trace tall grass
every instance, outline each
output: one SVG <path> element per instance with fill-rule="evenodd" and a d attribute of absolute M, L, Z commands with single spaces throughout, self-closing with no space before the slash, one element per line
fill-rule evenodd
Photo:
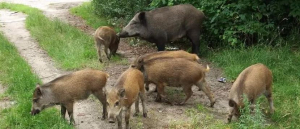
<path fill-rule="evenodd" d="M 96 29 L 101 26 L 104 26 L 109 25 L 107 19 L 103 18 L 105 17 L 100 17 L 94 13 L 94 8 L 91 4 L 91 2 L 86 2 L 81 5 L 71 8 L 70 11 L 72 14 L 79 16 L 84 19 L 85 19 L 87 24 L 93 28 Z"/>
<path fill-rule="evenodd" d="M 300 102 L 300 68 L 299 70 L 300 62 L 300 54 L 299 50 L 292 50 L 291 46 L 286 46 L 272 47 L 263 45 L 259 45 L 254 47 L 235 49 L 226 49 L 216 52 L 210 54 L 209 59 L 223 69 L 228 78 L 232 79 L 236 78 L 241 71 L 247 67 L 253 64 L 258 63 L 262 63 L 269 67 L 273 74 L 273 96 L 274 100 L 275 112 L 273 115 L 268 115 L 267 117 L 271 118 L 274 127 L 285 128 L 299 128 L 300 117 L 300 108 L 299 110 Z M 269 109 L 266 99 L 263 99 L 261 103 L 263 107 Z"/>
<path fill-rule="evenodd" d="M 90 67 L 100 69 L 105 65 L 99 63 L 94 44 L 93 38 L 89 35 L 82 32 L 74 27 L 71 26 L 56 19 L 55 20 L 51 20 L 44 16 L 40 10 L 23 5 L 17 4 L 4 3 L 0 3 L 0 9 L 8 9 L 25 13 L 29 16 L 26 19 L 26 27 L 30 32 L 33 37 L 37 40 L 42 48 L 47 51 L 48 55 L 53 58 L 57 65 L 62 68 L 67 70 L 84 68 L 85 67 Z"/>
<path fill-rule="evenodd" d="M 31 116 L 30 114 L 33 90 L 37 82 L 41 82 L 36 75 L 33 74 L 28 64 L 19 56 L 18 52 L 13 45 L 10 44 L 4 36 L 0 32 L 0 60 L 1 64 L 0 69 L 0 79 L 1 83 L 7 87 L 6 95 L 15 101 L 16 103 L 12 108 L 5 109 L 0 112 L 0 128 L 23 129 L 27 129 L 56 128 L 73 128 L 67 124 L 64 120 L 62 120 L 57 110 L 55 109 L 51 109 L 47 110 L 40 114 L 35 116 Z"/>

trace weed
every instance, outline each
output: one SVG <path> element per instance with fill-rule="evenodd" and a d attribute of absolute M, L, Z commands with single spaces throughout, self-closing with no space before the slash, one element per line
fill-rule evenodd
<path fill-rule="evenodd" d="M 0 60 L 1 64 L 0 71 L 1 75 L 0 76 L 0 80 L 3 85 L 7 86 L 7 90 L 5 95 L 9 95 L 9 97 L 15 101 L 15 105 L 8 109 L 1 110 L 0 124 L 0 128 L 4 128 L 23 129 L 28 128 L 32 129 L 49 128 L 49 127 L 56 128 L 73 128 L 67 124 L 60 116 L 57 110 L 52 108 L 52 109 L 47 110 L 40 114 L 35 116 L 31 116 L 30 114 L 32 98 L 32 93 L 36 83 L 40 81 L 37 76 L 33 74 L 29 65 L 19 56 L 18 52 L 11 43 L 9 43 L 5 37 L 0 33 Z"/>

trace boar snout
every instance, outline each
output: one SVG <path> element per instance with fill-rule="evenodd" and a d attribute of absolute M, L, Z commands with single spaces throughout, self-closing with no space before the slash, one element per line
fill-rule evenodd
<path fill-rule="evenodd" d="M 40 110 L 38 109 L 34 109 L 31 111 L 31 115 L 35 115 L 40 113 Z"/>
<path fill-rule="evenodd" d="M 109 120 L 109 123 L 115 123 L 115 120 L 113 118 L 109 118 L 108 122 Z"/>
<path fill-rule="evenodd" d="M 122 38 L 130 36 L 127 34 L 129 33 L 123 30 L 121 32 L 117 34 L 118 36 L 118 37 Z"/>

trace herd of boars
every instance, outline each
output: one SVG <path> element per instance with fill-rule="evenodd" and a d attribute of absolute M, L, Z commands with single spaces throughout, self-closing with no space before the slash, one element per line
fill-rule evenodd
<path fill-rule="evenodd" d="M 129 67 L 119 78 L 112 88 L 108 88 L 105 86 L 109 76 L 107 73 L 98 70 L 90 69 L 79 70 L 70 74 L 59 77 L 41 86 L 37 85 L 33 93 L 31 114 L 36 115 L 46 108 L 57 104 L 61 104 L 61 115 L 64 119 L 67 111 L 70 118 L 70 124 L 74 124 L 73 111 L 74 101 L 86 99 L 91 93 L 103 104 L 102 119 L 108 118 L 109 123 L 114 123 L 117 119 L 118 128 L 122 128 L 122 112 L 125 111 L 125 117 L 126 129 L 130 128 L 129 124 L 131 104 L 135 103 L 135 115 L 139 115 L 139 98 L 141 99 L 143 110 L 143 116 L 147 118 L 146 100 L 145 92 L 149 90 L 149 84 L 152 83 L 156 85 L 157 93 L 156 101 L 164 100 L 168 102 L 167 98 L 164 91 L 165 86 L 178 87 L 182 87 L 186 97 L 179 105 L 185 104 L 191 96 L 193 92 L 191 87 L 194 85 L 204 92 L 210 101 L 210 106 L 213 107 L 216 101 L 214 96 L 206 80 L 206 73 L 210 70 L 209 66 L 202 66 L 200 58 L 198 56 L 200 28 L 205 17 L 203 13 L 191 5 L 186 4 L 168 7 L 164 7 L 145 12 L 137 13 L 124 29 L 118 34 L 111 28 L 106 26 L 100 27 L 96 30 L 94 37 L 97 50 L 99 56 L 99 60 L 102 64 L 101 49 L 102 44 L 106 55 L 108 59 L 115 54 L 118 48 L 120 37 L 125 37 L 138 36 L 148 41 L 156 43 L 159 52 L 150 53 L 142 55 L 137 58 L 131 63 Z M 262 93 L 266 96 L 269 102 L 271 113 L 275 112 L 274 111 L 272 93 L 272 72 L 264 65 L 259 63 L 250 66 L 242 71 L 236 79 L 231 88 L 228 101 L 229 113 L 227 120 L 229 123 L 233 116 L 239 117 L 240 113 L 239 109 L 244 107 L 243 95 L 246 95 L 251 105 L 252 110 L 256 100 Z M 182 50 L 176 51 L 163 51 L 166 42 L 174 40 L 186 36 L 192 41 L 192 52 L 197 54 L 192 54 Z"/>

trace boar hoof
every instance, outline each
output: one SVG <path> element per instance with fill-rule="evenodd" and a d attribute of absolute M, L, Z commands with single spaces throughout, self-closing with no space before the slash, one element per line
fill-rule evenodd
<path fill-rule="evenodd" d="M 146 91 L 149 91 L 149 87 L 145 87 Z"/>
<path fill-rule="evenodd" d="M 213 108 L 215 103 L 215 102 L 216 101 L 210 103 L 212 104 L 209 106 Z"/>
<path fill-rule="evenodd" d="M 143 113 L 143 117 L 147 118 L 145 117 L 147 117 L 147 113 Z"/>
<path fill-rule="evenodd" d="M 134 117 L 138 116 L 138 113 L 137 112 L 133 114 Z"/>
<path fill-rule="evenodd" d="M 104 63 L 101 61 L 103 60 L 99 58 L 99 62 L 102 63 Z"/>
<path fill-rule="evenodd" d="M 161 97 L 156 97 L 156 101 L 155 99 L 156 102 L 161 102 L 162 101 Z"/>

